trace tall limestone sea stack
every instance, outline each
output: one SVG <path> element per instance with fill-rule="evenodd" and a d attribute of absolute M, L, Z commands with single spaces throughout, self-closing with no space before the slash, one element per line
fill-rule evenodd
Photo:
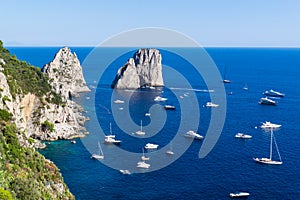
<path fill-rule="evenodd" d="M 50 80 L 50 84 L 55 92 L 59 94 L 66 99 L 68 99 L 72 96 L 78 96 L 80 92 L 88 92 L 90 91 L 85 82 L 82 71 L 82 68 L 78 59 L 76 53 L 72 53 L 68 47 L 64 47 L 57 52 L 53 60 L 42 68 L 42 72 L 46 73 Z"/>
<path fill-rule="evenodd" d="M 117 74 L 111 86 L 112 88 L 121 89 L 136 89 L 140 88 L 144 86 L 164 86 L 162 74 L 162 63 L 161 65 L 162 58 L 161 53 L 156 49 L 146 48 L 148 49 L 140 49 L 134 54 L 133 58 L 131 58 L 119 69 Z"/>
<path fill-rule="evenodd" d="M 47 75 L 49 79 L 49 83 L 54 91 L 61 96 L 63 101 L 65 102 L 64 106 L 57 106 L 53 107 L 49 106 L 47 107 L 51 109 L 46 109 L 42 111 L 43 121 L 46 120 L 54 124 L 54 128 L 52 132 L 48 131 L 47 135 L 41 134 L 36 136 L 42 139 L 49 139 L 53 140 L 60 139 L 70 139 L 74 137 L 82 137 L 85 135 L 80 131 L 84 130 L 83 124 L 88 119 L 82 115 L 83 108 L 79 105 L 73 101 L 73 96 L 78 97 L 80 92 L 88 92 L 90 91 L 85 82 L 82 71 L 82 68 L 76 54 L 71 52 L 71 51 L 68 47 L 64 47 L 57 52 L 53 60 L 42 68 L 42 72 L 43 72 Z"/>

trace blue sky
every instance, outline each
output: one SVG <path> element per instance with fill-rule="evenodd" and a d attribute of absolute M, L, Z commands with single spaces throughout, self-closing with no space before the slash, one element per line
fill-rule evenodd
<path fill-rule="evenodd" d="M 66 0 L 36 1 L 7 0 L 1 2 L 1 13 L 0 38 L 6 46 L 16 45 L 29 46 L 95 46 L 111 36 L 130 29 L 146 27 L 158 27 L 176 30 L 189 36 L 204 46 L 277 46 L 300 47 L 300 1 L 295 0 L 199 0 L 174 1 L 168 0 L 91 0 L 84 1 L 80 0 Z"/>

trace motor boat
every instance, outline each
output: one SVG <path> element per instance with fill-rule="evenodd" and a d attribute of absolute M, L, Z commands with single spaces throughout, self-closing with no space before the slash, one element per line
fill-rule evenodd
<path fill-rule="evenodd" d="M 116 104 L 123 104 L 124 102 L 125 101 L 121 100 L 118 99 L 113 102 Z"/>
<path fill-rule="evenodd" d="M 259 126 L 264 129 L 274 129 L 279 128 L 282 126 L 280 124 L 276 124 L 269 122 L 271 121 L 267 121 L 261 124 L 263 125 Z"/>
<path fill-rule="evenodd" d="M 216 104 L 215 104 L 211 102 L 207 102 L 205 106 L 208 107 L 218 107 L 220 105 Z"/>
<path fill-rule="evenodd" d="M 189 131 L 184 134 L 185 137 L 190 138 L 196 139 L 200 140 L 203 139 L 203 136 L 199 135 L 201 134 L 198 134 L 195 132 L 191 130 Z"/>
<path fill-rule="evenodd" d="M 242 133 L 237 133 L 235 136 L 235 138 L 247 139 L 251 139 L 253 137 L 251 135 L 247 135 Z"/>
<path fill-rule="evenodd" d="M 267 96 L 276 97 L 283 97 L 286 95 L 284 94 L 279 92 L 271 89 L 272 90 L 265 91 L 263 94 Z"/>
<path fill-rule="evenodd" d="M 164 108 L 166 110 L 175 110 L 177 108 L 175 106 L 169 105 L 165 105 Z"/>
<path fill-rule="evenodd" d="M 276 105 L 277 103 L 277 102 L 273 100 L 268 98 L 269 97 L 265 97 L 260 99 L 259 104 L 264 105 Z"/>
<path fill-rule="evenodd" d="M 230 193 L 230 197 L 232 198 L 237 197 L 247 197 L 251 194 L 247 192 L 238 192 L 236 193 Z"/>
<path fill-rule="evenodd" d="M 123 170 L 119 170 L 120 172 L 121 173 L 125 175 L 130 175 L 132 173 L 128 170 L 127 169 Z"/>
<path fill-rule="evenodd" d="M 150 143 L 148 143 L 145 145 L 145 149 L 151 150 L 152 149 L 157 149 L 159 145 Z"/>
<path fill-rule="evenodd" d="M 137 168 L 141 168 L 148 169 L 150 166 L 151 165 L 143 161 L 139 161 L 137 164 Z"/>
<path fill-rule="evenodd" d="M 167 101 L 167 98 L 159 97 L 161 96 L 156 96 L 154 99 L 154 101 L 158 102 Z"/>

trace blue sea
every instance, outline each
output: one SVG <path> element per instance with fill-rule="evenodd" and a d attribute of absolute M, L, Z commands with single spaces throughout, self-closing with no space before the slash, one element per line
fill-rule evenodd
<path fill-rule="evenodd" d="M 59 168 L 68 186 L 78 200 L 114 199 L 229 199 L 229 192 L 244 191 L 251 193 L 248 199 L 299 199 L 300 193 L 300 120 L 300 49 L 296 48 L 205 48 L 208 54 L 219 70 L 219 77 L 225 76 L 231 80 L 231 84 L 207 85 L 207 81 L 192 65 L 189 60 L 175 54 L 174 50 L 161 48 L 164 81 L 168 87 L 153 89 L 146 88 L 134 91 L 121 91 L 113 92 L 110 85 L 118 70 L 134 53 L 134 49 L 114 48 L 101 48 L 98 57 L 88 57 L 94 48 L 88 47 L 71 47 L 83 65 L 83 73 L 92 92 L 82 94 L 76 101 L 84 107 L 90 120 L 84 125 L 90 133 L 86 138 L 76 139 L 77 143 L 73 144 L 69 141 L 57 141 L 49 143 L 46 149 L 40 151 L 45 157 L 53 161 Z M 222 126 L 222 117 L 213 118 L 217 111 L 226 108 L 224 125 L 218 138 L 217 129 L 211 134 L 216 140 L 216 144 L 205 158 L 199 158 L 199 151 L 206 140 L 192 141 L 184 138 L 181 126 L 189 126 L 207 139 L 210 137 L 207 132 L 213 119 L 219 119 Z M 11 53 L 35 66 L 41 67 L 52 60 L 59 47 L 8 47 Z M 254 162 L 252 157 L 269 157 L 270 134 L 259 127 L 263 121 L 269 121 L 283 125 L 280 129 L 273 132 L 284 164 L 281 165 L 265 165 Z M 151 166 L 149 170 L 140 170 L 135 167 L 144 145 L 148 142 L 160 144 L 157 151 L 147 152 Z M 263 92 L 272 89 L 287 94 L 282 98 L 274 99 L 279 103 L 275 106 L 265 106 L 258 104 Z M 110 122 L 114 134 L 123 141 L 120 147 L 102 144 L 104 134 L 108 134 Z M 213 94 L 224 90 L 225 99 L 218 108 L 205 108 L 205 103 L 213 100 Z M 105 155 L 104 163 L 90 159 L 91 153 L 97 153 L 97 141 L 100 141 Z M 202 58 L 194 48 L 175 49 L 177 53 L 183 51 L 195 59 Z M 145 132 L 152 137 L 135 137 L 132 133 L 139 129 L 141 119 Z M 252 135 L 253 139 L 245 140 L 233 138 L 239 132 Z M 164 111 L 161 106 L 167 104 L 176 105 L 176 111 Z M 123 166 L 135 173 L 124 175 L 117 171 Z M 168 98 L 167 102 L 153 102 L 154 96 L 162 96 Z M 161 153 L 172 145 L 174 157 Z M 117 98 L 126 100 L 125 105 L 111 102 Z M 129 157 L 124 156 L 124 152 L 133 152 Z M 95 72 L 100 68 L 104 68 L 103 72 Z M 274 150 L 274 159 L 279 159 Z M 109 57 L 115 58 L 107 63 Z M 207 92 L 212 88 L 216 92 Z M 247 84 L 248 90 L 242 89 Z M 151 117 L 144 115 L 151 112 Z"/>

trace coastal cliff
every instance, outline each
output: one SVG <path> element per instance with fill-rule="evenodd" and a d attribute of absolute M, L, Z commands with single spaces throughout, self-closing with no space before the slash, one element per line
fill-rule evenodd
<path fill-rule="evenodd" d="M 62 97 L 53 90 L 50 84 L 50 80 L 46 74 L 42 73 L 40 69 L 32 66 L 23 61 L 19 61 L 16 56 L 12 55 L 3 46 L 0 40 L 0 198 L 9 200 L 14 199 L 62 199 L 71 200 L 75 199 L 69 190 L 55 164 L 36 151 L 34 147 L 38 148 L 43 146 L 39 139 L 66 139 L 83 134 L 78 132 L 85 119 L 81 114 L 81 109 L 73 102 Z M 66 130 L 62 130 L 61 126 L 67 126 Z M 71 129 L 71 123 L 75 127 Z"/>
<path fill-rule="evenodd" d="M 26 63 L 20 63 L 25 66 L 19 66 L 21 71 L 15 71 L 19 68 L 14 69 L 9 66 L 4 65 L 3 71 L 6 75 L 0 71 L 2 96 L 4 97 L 0 104 L 1 109 L 6 109 L 13 114 L 16 126 L 28 137 L 36 139 L 35 147 L 40 146 L 39 140 L 71 139 L 77 137 L 84 137 L 86 133 L 83 126 L 87 118 L 82 115 L 83 108 L 72 100 L 73 96 L 78 96 L 80 92 L 88 92 L 89 90 L 86 84 L 82 73 L 82 69 L 75 53 L 73 54 L 69 48 L 65 47 L 58 51 L 52 62 L 48 63 L 43 67 L 42 72 L 37 69 L 30 66 L 26 66 Z M 37 78 L 30 81 L 24 78 L 26 83 L 22 80 L 21 73 L 29 74 L 33 74 L 30 69 L 37 73 Z M 30 88 L 23 88 L 24 84 L 32 84 L 32 81 L 36 81 L 36 90 L 30 90 Z M 15 78 L 9 73 L 18 73 L 21 77 Z M 25 144 L 27 141 L 20 138 Z M 5 79 L 9 76 L 9 80 Z"/>
<path fill-rule="evenodd" d="M 146 48 L 148 49 L 140 49 L 134 54 L 133 58 L 131 58 L 119 69 L 115 78 L 112 83 L 111 87 L 118 89 L 136 89 L 140 88 L 144 86 L 164 86 L 162 74 L 162 63 L 161 65 L 162 58 L 160 52 L 156 49 Z"/>

